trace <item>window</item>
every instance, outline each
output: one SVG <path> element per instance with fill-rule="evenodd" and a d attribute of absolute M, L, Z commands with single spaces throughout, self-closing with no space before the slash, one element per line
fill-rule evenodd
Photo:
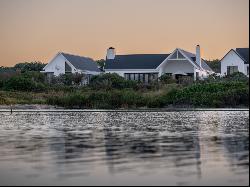
<path fill-rule="evenodd" d="M 144 74 L 140 74 L 139 77 L 139 81 L 143 83 L 144 81 Z"/>
<path fill-rule="evenodd" d="M 182 52 L 176 51 L 170 59 L 174 60 L 179 59 L 185 59 L 185 57 L 180 53 Z"/>
<path fill-rule="evenodd" d="M 130 80 L 135 80 L 135 75 L 134 74 L 130 74 Z"/>
<path fill-rule="evenodd" d="M 145 75 L 145 83 L 149 83 L 149 74 L 145 74 L 144 77 Z"/>
<path fill-rule="evenodd" d="M 137 73 L 125 73 L 124 76 L 126 80 L 134 80 L 139 82 L 146 83 L 146 84 L 158 79 L 158 73 L 139 73 L 141 74 Z"/>
<path fill-rule="evenodd" d="M 178 54 L 178 59 L 185 59 L 185 58 L 179 51 Z"/>
<path fill-rule="evenodd" d="M 179 52 L 175 52 L 171 58 L 172 59 L 177 59 L 178 58 L 178 54 L 177 53 Z"/>
<path fill-rule="evenodd" d="M 138 81 L 139 79 L 139 74 L 135 74 L 135 81 Z"/>
<path fill-rule="evenodd" d="M 227 75 L 230 75 L 234 73 L 239 72 L 238 67 L 239 66 L 228 66 L 227 69 Z"/>
<path fill-rule="evenodd" d="M 129 74 L 126 74 L 124 75 L 126 80 L 129 80 Z"/>
<path fill-rule="evenodd" d="M 72 68 L 69 66 L 67 62 L 65 62 L 65 73 L 71 73 L 72 72 Z"/>

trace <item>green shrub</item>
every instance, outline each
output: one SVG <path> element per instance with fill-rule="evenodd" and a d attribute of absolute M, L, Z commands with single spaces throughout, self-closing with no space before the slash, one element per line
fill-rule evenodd
<path fill-rule="evenodd" d="M 137 83 L 134 81 L 125 80 L 125 79 L 117 74 L 114 73 L 112 74 L 109 73 L 107 74 L 98 75 L 93 77 L 92 78 L 90 82 L 90 86 L 95 89 L 100 89 L 111 90 L 112 88 L 115 89 L 135 88 Z"/>
<path fill-rule="evenodd" d="M 146 105 L 145 100 L 142 95 L 142 94 L 139 93 L 132 90 L 126 90 L 122 92 L 121 97 L 121 102 L 123 107 L 128 108 L 135 107 L 133 108 L 137 107 L 141 107 Z"/>
<path fill-rule="evenodd" d="M 44 64 L 40 62 L 34 62 L 28 63 L 30 62 L 26 62 L 24 63 L 20 63 L 15 65 L 14 68 L 16 70 L 20 70 L 22 73 L 32 71 L 36 71 L 38 72 L 42 71 L 46 64 Z"/>
<path fill-rule="evenodd" d="M 17 77 L 13 77 L 6 81 L 4 85 L 4 89 L 7 90 L 25 91 L 44 91 L 46 87 L 41 83 L 37 83 L 32 80 L 29 79 L 21 76 L 15 76 Z"/>
<path fill-rule="evenodd" d="M 201 107 L 215 107 L 240 106 L 238 105 L 248 106 L 249 96 L 249 89 L 245 83 L 239 82 L 222 82 L 218 83 L 199 84 L 195 85 L 178 90 L 173 90 L 164 96 L 164 104 L 166 105 L 170 104 L 177 105 L 187 105 Z"/>
<path fill-rule="evenodd" d="M 185 86 L 189 86 L 193 84 L 194 82 L 194 81 L 193 77 L 189 76 L 182 76 L 184 77 L 180 77 L 177 82 L 182 85 Z"/>
<path fill-rule="evenodd" d="M 165 74 L 163 75 L 158 79 L 163 83 L 166 84 L 170 84 L 177 83 L 177 80 L 172 77 L 171 75 Z"/>
<path fill-rule="evenodd" d="M 0 79 L 0 88 L 1 90 L 4 86 L 4 81 Z"/>
<path fill-rule="evenodd" d="M 41 83 L 45 83 L 46 77 L 46 75 L 42 73 L 33 71 L 34 72 L 26 72 L 18 76 L 21 76 L 28 79 L 33 81 L 36 82 Z"/>
<path fill-rule="evenodd" d="M 62 97 L 56 96 L 52 96 L 47 99 L 46 103 L 50 105 L 54 105 L 61 106 L 67 108 L 86 108 L 87 102 L 87 97 L 85 95 L 77 94 L 79 93 L 74 93 Z"/>
<path fill-rule="evenodd" d="M 2 96 L 0 94 L 0 105 L 4 105 L 8 104 L 7 100 Z"/>
<path fill-rule="evenodd" d="M 240 72 L 236 72 L 238 73 L 234 73 L 230 75 L 228 75 L 223 79 L 226 79 L 228 81 L 232 81 L 245 82 L 249 81 L 249 78 L 244 74 Z"/>
<path fill-rule="evenodd" d="M 107 109 L 128 108 L 134 108 L 144 106 L 146 106 L 146 101 L 142 95 L 132 90 L 123 90 L 125 91 L 117 90 L 114 90 L 110 91 L 102 91 L 92 92 L 89 94 L 77 93 L 73 93 L 63 96 L 60 97 L 56 96 L 52 96 L 47 99 L 47 104 L 61 106 L 67 108 L 88 108 Z"/>

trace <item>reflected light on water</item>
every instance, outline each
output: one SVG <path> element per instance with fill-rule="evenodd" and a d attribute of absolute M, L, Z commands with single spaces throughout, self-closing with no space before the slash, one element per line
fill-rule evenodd
<path fill-rule="evenodd" d="M 183 111 L 181 112 L 69 112 L 65 113 L 61 112 L 55 113 L 38 112 L 28 113 L 22 112 L 11 115 L 7 113 L 0 113 L 0 185 L 26 184 L 33 185 L 113 185 L 234 185 L 249 185 L 249 113 L 242 111 Z"/>

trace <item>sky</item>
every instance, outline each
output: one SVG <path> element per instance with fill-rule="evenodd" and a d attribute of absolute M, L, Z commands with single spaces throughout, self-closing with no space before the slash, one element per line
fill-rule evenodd
<path fill-rule="evenodd" d="M 40 61 L 47 64 L 58 52 L 65 52 L 90 57 L 96 60 L 105 58 L 107 48 L 111 47 L 115 47 L 118 54 L 142 54 L 146 53 L 155 54 L 168 54 L 178 47 L 194 53 L 197 44 L 201 45 L 202 57 L 206 59 L 221 59 L 230 49 L 240 47 L 249 47 L 249 0 L 0 0 L 0 66 L 12 66 L 17 63 L 35 61 Z"/>

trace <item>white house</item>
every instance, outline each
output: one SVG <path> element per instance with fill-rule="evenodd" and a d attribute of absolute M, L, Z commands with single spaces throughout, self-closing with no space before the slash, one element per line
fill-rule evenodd
<path fill-rule="evenodd" d="M 59 52 L 44 68 L 42 72 L 43 73 L 47 74 L 48 77 L 53 76 L 58 76 L 63 74 L 72 73 L 78 73 L 87 75 L 88 78 L 92 77 L 91 76 L 100 74 L 101 72 L 97 65 L 95 61 L 90 58 L 79 56 L 68 54 L 61 52 Z"/>
<path fill-rule="evenodd" d="M 249 48 L 237 48 L 236 50 L 232 49 L 222 58 L 221 63 L 221 72 L 222 76 L 228 75 L 237 72 L 241 72 L 245 74 L 245 75 L 249 77 Z"/>
<path fill-rule="evenodd" d="M 196 54 L 191 53 L 179 48 L 175 49 L 172 53 L 168 54 L 146 54 L 124 55 L 116 55 L 115 49 L 111 47 L 107 51 L 106 61 L 105 66 L 105 73 L 116 73 L 128 80 L 133 80 L 140 81 L 146 83 L 157 79 L 161 76 L 165 74 L 171 75 L 177 79 L 182 76 L 188 76 L 193 77 L 194 80 L 206 78 L 209 75 L 214 73 L 213 71 L 206 63 L 201 57 L 200 47 L 199 44 L 196 48 Z"/>

